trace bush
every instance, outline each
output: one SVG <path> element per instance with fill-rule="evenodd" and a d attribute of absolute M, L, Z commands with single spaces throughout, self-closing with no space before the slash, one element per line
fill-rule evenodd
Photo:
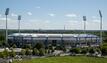
<path fill-rule="evenodd" d="M 79 52 L 80 54 L 80 48 L 72 48 L 70 51 L 70 52 L 78 54 Z"/>
<path fill-rule="evenodd" d="M 101 49 L 102 55 L 107 55 L 107 46 L 102 46 Z"/>
<path fill-rule="evenodd" d="M 82 50 L 81 48 L 81 52 L 82 54 L 86 54 L 88 51 L 88 49 L 87 48 L 83 48 Z"/>
<path fill-rule="evenodd" d="M 94 54 L 96 50 L 94 48 L 90 48 L 89 51 L 90 54 Z"/>

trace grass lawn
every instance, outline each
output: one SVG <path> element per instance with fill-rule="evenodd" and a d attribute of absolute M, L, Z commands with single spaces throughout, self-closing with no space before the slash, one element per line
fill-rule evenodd
<path fill-rule="evenodd" d="M 107 63 L 107 58 L 98 58 L 92 57 L 80 56 L 81 57 L 77 56 L 65 56 L 63 57 L 55 57 L 41 58 L 37 58 L 29 60 L 31 59 L 28 60 L 16 61 L 12 62 L 14 63 Z"/>

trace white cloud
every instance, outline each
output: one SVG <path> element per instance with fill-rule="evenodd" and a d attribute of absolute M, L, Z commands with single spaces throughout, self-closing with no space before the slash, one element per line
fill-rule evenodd
<path fill-rule="evenodd" d="M 98 18 L 99 17 L 93 16 L 91 17 L 94 19 Z"/>
<path fill-rule="evenodd" d="M 6 18 L 0 18 L 1 21 L 5 21 L 6 20 Z M 8 20 L 12 20 L 9 18 L 7 18 Z"/>
<path fill-rule="evenodd" d="M 54 17 L 56 15 L 53 13 L 48 14 L 49 16 Z"/>
<path fill-rule="evenodd" d="M 38 6 L 36 7 L 34 7 L 38 9 L 42 7 Z"/>
<path fill-rule="evenodd" d="M 8 19 L 7 23 L 8 21 L 8 28 L 11 29 L 16 29 L 17 27 L 17 20 L 16 20 L 9 18 Z M 7 18 L 0 18 L 0 22 L 1 28 L 0 26 L 1 29 L 5 29 L 6 19 Z"/>
<path fill-rule="evenodd" d="M 46 20 L 45 23 L 50 23 L 50 21 L 48 20 Z"/>
<path fill-rule="evenodd" d="M 31 12 L 27 12 L 27 14 L 31 16 L 33 14 Z"/>
<path fill-rule="evenodd" d="M 92 20 L 93 22 L 100 23 L 100 20 L 96 19 Z"/>
<path fill-rule="evenodd" d="M 53 22 L 55 21 L 51 21 L 47 19 L 48 20 L 36 19 L 31 19 L 26 22 L 26 19 L 25 21 L 21 21 L 21 29 L 39 29 L 37 28 L 46 29 L 64 29 L 64 25 L 67 25 L 65 26 L 67 30 L 68 29 L 74 29 L 72 30 L 82 29 L 83 31 L 84 27 L 84 22 L 79 20 L 73 20 L 63 21 L 65 22 L 61 21 L 62 22 L 57 21 Z M 97 19 L 94 19 L 90 21 L 86 21 L 86 29 L 89 30 L 87 29 L 92 30 L 99 30 L 100 26 L 99 22 L 101 21 Z M 18 25 L 17 22 L 18 21 L 11 18 L 8 18 L 8 28 L 11 29 L 17 29 Z M 0 17 L 0 28 L 4 28 L 5 30 L 5 22 L 6 18 L 5 17 L 3 18 Z M 107 29 L 107 25 L 106 24 L 107 22 L 104 22 L 103 27 L 103 29 Z"/>
<path fill-rule="evenodd" d="M 71 29 L 75 30 L 78 29 L 82 29 L 82 21 L 72 20 L 67 21 L 65 22 L 66 28 L 67 29 Z"/>
<path fill-rule="evenodd" d="M 98 17 L 94 16 L 92 16 L 92 22 L 99 23 L 100 23 L 100 21 Z"/>
<path fill-rule="evenodd" d="M 77 15 L 75 14 L 67 14 L 64 16 L 69 17 L 77 17 Z"/>
<path fill-rule="evenodd" d="M 11 13 L 11 16 L 16 17 L 17 17 L 17 14 L 13 13 Z"/>

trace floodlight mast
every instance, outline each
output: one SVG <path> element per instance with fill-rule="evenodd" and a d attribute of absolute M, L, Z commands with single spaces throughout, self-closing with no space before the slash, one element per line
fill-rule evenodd
<path fill-rule="evenodd" d="M 19 15 L 18 18 L 18 32 L 20 36 L 20 25 L 21 15 Z"/>
<path fill-rule="evenodd" d="M 86 16 L 83 16 L 84 26 L 84 34 L 86 34 Z M 86 44 L 87 46 L 86 37 L 84 41 L 86 42 Z"/>
<path fill-rule="evenodd" d="M 101 10 L 99 10 L 100 20 L 100 42 L 102 46 L 102 15 Z"/>
<path fill-rule="evenodd" d="M 9 8 L 6 8 L 5 14 L 6 16 L 6 44 L 8 41 L 8 30 L 7 26 L 8 24 L 7 20 L 7 16 L 9 13 Z"/>
<path fill-rule="evenodd" d="M 86 34 L 86 16 L 83 16 L 84 26 L 84 34 Z"/>

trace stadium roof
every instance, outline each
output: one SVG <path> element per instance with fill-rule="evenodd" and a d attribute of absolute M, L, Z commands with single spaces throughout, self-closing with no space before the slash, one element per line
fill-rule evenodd
<path fill-rule="evenodd" d="M 48 34 L 44 33 L 46 34 L 36 33 L 19 33 L 21 34 L 17 33 L 14 33 L 7 36 L 16 36 L 29 37 L 98 37 L 98 36 L 90 34 Z"/>

